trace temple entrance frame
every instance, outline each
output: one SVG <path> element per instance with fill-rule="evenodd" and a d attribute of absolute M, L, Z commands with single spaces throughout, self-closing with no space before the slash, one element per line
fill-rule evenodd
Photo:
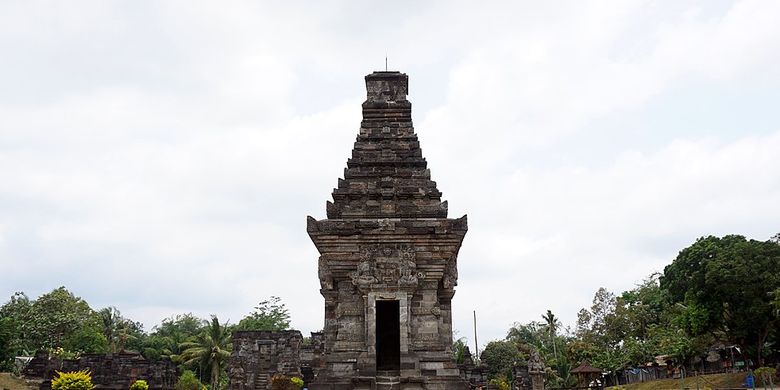
<path fill-rule="evenodd" d="M 410 319 L 409 311 L 411 298 L 412 294 L 405 291 L 397 291 L 395 292 L 369 292 L 364 296 L 366 309 L 365 322 L 366 326 L 365 331 L 368 354 L 372 358 L 373 362 L 372 367 L 364 367 L 364 369 L 373 370 L 379 369 L 378 365 L 377 342 L 377 301 L 398 301 L 398 327 L 399 325 L 398 344 L 400 362 L 409 352 L 409 334 L 410 330 L 409 317 Z"/>

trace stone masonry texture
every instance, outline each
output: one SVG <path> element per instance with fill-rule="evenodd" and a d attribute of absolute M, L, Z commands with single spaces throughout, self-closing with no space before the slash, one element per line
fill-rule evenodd
<path fill-rule="evenodd" d="M 135 380 L 146 380 L 151 390 L 173 390 L 178 377 L 178 373 L 175 365 L 169 360 L 162 360 L 158 362 L 151 362 L 136 353 L 96 354 L 86 354 L 76 359 L 69 359 L 61 360 L 51 357 L 44 351 L 39 351 L 34 358 L 26 367 L 22 374 L 29 378 L 44 379 L 40 386 L 41 390 L 47 390 L 51 388 L 51 379 L 57 376 L 56 371 L 66 372 L 88 370 L 91 374 L 95 390 L 127 390 Z"/>
<path fill-rule="evenodd" d="M 344 174 L 332 194 L 333 201 L 326 204 L 327 220 L 308 218 L 307 231 L 320 254 L 318 263 L 321 293 L 325 301 L 324 345 L 321 367 L 309 388 L 316 390 L 401 388 L 406 389 L 461 389 L 467 386 L 452 358 L 452 327 L 451 304 L 457 282 L 457 255 L 467 230 L 467 218 L 447 219 L 447 206 L 431 175 L 412 124 L 407 75 L 399 72 L 375 72 L 365 77 L 367 98 L 363 105 L 363 120 Z M 377 326 L 388 326 L 376 323 L 378 301 L 397 301 L 398 313 L 400 365 L 389 370 L 377 369 L 378 352 Z"/>

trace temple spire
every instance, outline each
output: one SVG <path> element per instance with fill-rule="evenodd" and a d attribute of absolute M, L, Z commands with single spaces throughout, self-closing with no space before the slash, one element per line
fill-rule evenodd
<path fill-rule="evenodd" d="M 411 114 L 411 103 L 407 100 L 408 88 L 408 75 L 395 71 L 377 71 L 365 77 L 367 96 L 362 106 L 363 116 L 361 127 L 344 175 L 333 192 L 333 202 L 327 203 L 327 216 L 332 219 L 391 218 L 447 218 L 447 203 L 441 201 L 441 194 L 432 180 L 418 140 L 413 128 Z"/>

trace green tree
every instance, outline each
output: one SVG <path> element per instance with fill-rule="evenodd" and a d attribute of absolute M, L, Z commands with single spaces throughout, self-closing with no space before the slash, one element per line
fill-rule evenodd
<path fill-rule="evenodd" d="M 204 320 L 195 316 L 191 313 L 186 313 L 173 316 L 162 320 L 160 325 L 154 327 L 151 334 L 146 338 L 142 349 L 144 357 L 152 361 L 156 361 L 162 358 L 169 358 L 175 363 L 181 363 L 180 355 L 183 350 L 179 347 L 185 342 L 194 340 L 195 337 L 202 332 L 207 322 Z"/>
<path fill-rule="evenodd" d="M 628 336 L 638 340 L 646 340 L 648 337 L 649 326 L 667 322 L 672 318 L 668 316 L 669 305 L 659 284 L 660 273 L 653 273 L 642 281 L 636 288 L 622 293 L 617 299 L 615 313 L 616 317 L 622 317 L 627 326 L 626 332 Z"/>
<path fill-rule="evenodd" d="M 0 317 L 0 372 L 10 371 L 13 359 L 15 355 L 12 348 L 12 343 L 14 331 L 12 320 L 10 318 Z"/>
<path fill-rule="evenodd" d="M 128 346 L 132 350 L 142 352 L 143 339 L 147 336 L 143 331 L 143 325 L 123 317 L 116 307 L 110 306 L 100 310 L 98 313 L 101 322 L 103 335 L 108 340 L 109 350 L 115 353 L 120 351 L 124 351 Z"/>
<path fill-rule="evenodd" d="M 552 344 L 554 357 L 557 362 L 558 357 L 556 344 L 556 331 L 560 323 L 553 313 L 548 309 L 545 315 L 541 316 L 546 323 L 549 332 L 550 338 L 550 343 Z"/>
<path fill-rule="evenodd" d="M 8 333 L 7 349 L 4 353 L 10 357 L 23 355 L 30 356 L 34 352 L 37 347 L 33 344 L 29 338 L 27 329 L 29 325 L 32 303 L 26 295 L 22 292 L 16 292 L 0 309 L 0 318 L 4 323 L 4 331 Z"/>
<path fill-rule="evenodd" d="M 50 348 L 63 346 L 67 338 L 75 334 L 77 330 L 85 327 L 99 330 L 98 318 L 96 314 L 83 299 L 76 296 L 62 286 L 48 293 L 41 296 L 32 303 L 27 324 L 27 335 L 36 348 L 45 347 Z"/>
<path fill-rule="evenodd" d="M 289 312 L 279 297 L 271 296 L 268 300 L 262 301 L 256 306 L 254 311 L 240 321 L 235 329 L 239 330 L 255 330 L 278 331 L 289 329 L 290 319 Z"/>
<path fill-rule="evenodd" d="M 512 342 L 519 348 L 523 345 L 533 346 L 538 350 L 544 350 L 546 344 L 544 340 L 546 338 L 545 333 L 545 325 L 542 323 L 533 321 L 526 324 L 515 323 L 509 330 L 505 339 Z"/>
<path fill-rule="evenodd" d="M 780 287 L 770 293 L 770 294 L 772 298 L 771 304 L 775 317 L 776 317 L 780 318 Z"/>
<path fill-rule="evenodd" d="M 225 368 L 230 354 L 230 333 L 226 325 L 220 324 L 217 316 L 212 316 L 211 321 L 204 331 L 197 336 L 194 341 L 182 343 L 181 348 L 184 350 L 181 356 L 184 365 L 196 365 L 205 372 L 210 372 L 210 380 L 211 390 L 217 390 L 220 375 Z"/>
<path fill-rule="evenodd" d="M 722 334 L 728 339 L 740 345 L 753 356 L 759 365 L 763 365 L 763 353 L 769 333 L 777 326 L 778 319 L 773 312 L 770 293 L 780 285 L 780 273 L 778 269 L 780 262 L 780 246 L 772 241 L 747 240 L 744 236 L 731 235 L 720 238 L 712 236 L 700 238 L 692 245 L 682 250 L 672 264 L 666 267 L 660 281 L 662 289 L 666 290 L 672 303 L 680 304 L 685 308 L 680 318 L 685 330 L 694 336 Z"/>
<path fill-rule="evenodd" d="M 193 371 L 189 370 L 185 370 L 181 375 L 177 381 L 175 385 L 175 390 L 201 390 L 207 387 L 201 383 Z"/>
<path fill-rule="evenodd" d="M 614 294 L 602 287 L 597 290 L 594 296 L 590 310 L 582 308 L 578 314 L 576 336 L 586 342 L 592 344 L 602 349 L 608 349 L 618 345 L 623 338 L 623 329 L 625 326 L 616 320 L 616 314 L 617 300 Z"/>
<path fill-rule="evenodd" d="M 452 350 L 454 359 L 457 364 L 461 364 L 465 363 L 466 354 L 467 350 L 466 342 L 466 338 L 463 337 L 458 339 L 453 342 Z"/>
<path fill-rule="evenodd" d="M 100 310 L 98 313 L 100 317 L 102 325 L 102 332 L 109 344 L 109 350 L 113 353 L 117 352 L 118 331 L 122 318 L 119 311 L 114 307 L 107 307 Z"/>
<path fill-rule="evenodd" d="M 77 353 L 105 353 L 109 351 L 109 342 L 96 326 L 86 326 L 76 330 L 67 336 L 63 342 L 62 346 L 65 350 Z"/>
<path fill-rule="evenodd" d="M 570 342 L 568 338 L 557 334 L 557 329 L 561 327 L 559 320 L 549 311 L 541 316 L 546 322 L 539 322 L 533 321 L 526 324 L 515 324 L 508 332 L 506 340 L 512 342 L 520 352 L 521 357 L 525 358 L 537 351 L 546 366 L 546 383 L 553 387 L 565 387 L 571 385 L 573 380 L 570 374 L 572 362 L 569 358 L 566 346 Z M 565 347 L 560 350 L 559 346 Z"/>
<path fill-rule="evenodd" d="M 102 309 L 98 312 L 101 322 L 101 329 L 104 336 L 108 342 L 109 350 L 114 353 L 128 349 L 143 353 L 146 335 L 143 331 L 143 326 L 139 323 L 123 317 L 118 309 L 114 307 L 107 307 Z"/>
<path fill-rule="evenodd" d="M 480 361 L 488 367 L 488 379 L 505 378 L 508 382 L 512 377 L 512 367 L 517 363 L 523 360 L 522 355 L 514 343 L 504 340 L 498 341 L 490 341 L 485 347 L 480 356 Z"/>

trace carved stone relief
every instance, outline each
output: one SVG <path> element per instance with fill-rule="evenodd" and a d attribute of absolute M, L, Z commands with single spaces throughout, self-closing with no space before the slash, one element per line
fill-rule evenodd
<path fill-rule="evenodd" d="M 410 287 L 417 287 L 420 278 L 424 278 L 424 273 L 417 270 L 414 248 L 404 245 L 372 245 L 361 248 L 360 261 L 356 270 L 350 274 L 352 283 L 362 289 L 370 288 L 375 285 Z"/>
<path fill-rule="evenodd" d="M 448 262 L 446 266 L 444 275 L 442 281 L 444 289 L 453 289 L 457 284 L 458 275 L 457 266 L 457 262 L 456 258 L 451 258 Z"/>
<path fill-rule="evenodd" d="M 333 278 L 327 263 L 323 256 L 320 256 L 318 263 L 318 274 L 321 286 L 321 288 L 325 290 L 329 290 L 333 289 Z"/>

